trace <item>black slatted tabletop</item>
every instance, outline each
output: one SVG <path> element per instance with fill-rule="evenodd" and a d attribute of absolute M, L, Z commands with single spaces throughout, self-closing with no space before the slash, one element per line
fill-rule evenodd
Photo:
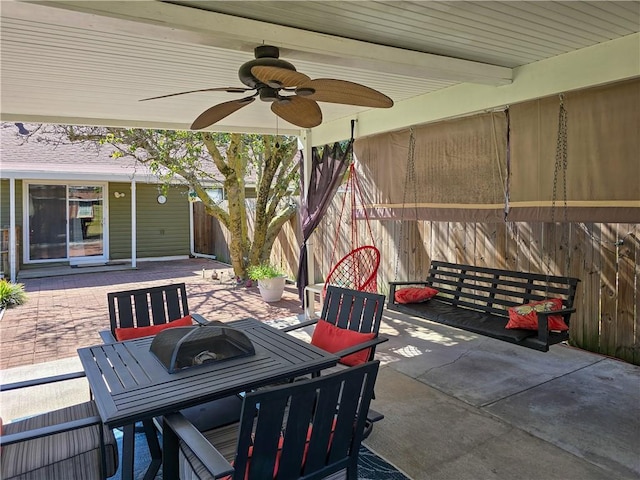
<path fill-rule="evenodd" d="M 122 426 L 244 391 L 333 366 L 339 358 L 303 341 L 253 319 L 245 319 L 225 324 L 243 331 L 254 344 L 255 355 L 206 364 L 170 373 L 149 350 L 153 337 L 149 337 L 117 343 L 100 345 L 79 349 L 78 353 L 103 421 L 111 428 Z"/>

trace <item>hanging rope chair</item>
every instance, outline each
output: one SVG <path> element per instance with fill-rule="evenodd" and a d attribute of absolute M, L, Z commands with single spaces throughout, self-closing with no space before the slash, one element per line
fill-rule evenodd
<path fill-rule="evenodd" d="M 336 263 L 326 279 L 323 294 L 326 290 L 328 285 L 337 285 L 355 290 L 368 292 L 377 293 L 377 272 L 380 261 L 380 252 L 375 246 L 367 245 L 354 249 Z"/>
<path fill-rule="evenodd" d="M 323 298 L 328 285 L 335 285 L 356 290 L 377 293 L 377 273 L 380 262 L 380 251 L 373 244 L 355 247 L 358 241 L 358 229 L 355 215 L 358 207 L 362 205 L 362 194 L 353 161 L 350 166 L 346 186 L 346 194 L 344 195 L 336 227 L 336 232 L 333 244 L 333 249 L 330 264 L 333 264 L 339 243 L 339 235 L 341 228 L 344 224 L 343 219 L 347 198 L 350 198 L 351 228 L 351 242 L 352 250 L 335 263 L 325 281 L 323 292 Z M 366 209 L 362 208 L 367 230 L 372 244 L 373 242 L 373 237 Z"/>

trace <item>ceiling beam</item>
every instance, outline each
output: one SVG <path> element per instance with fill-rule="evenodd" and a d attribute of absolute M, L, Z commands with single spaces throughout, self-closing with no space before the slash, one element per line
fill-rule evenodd
<path fill-rule="evenodd" d="M 27 8 L 36 4 L 47 10 L 46 16 L 54 15 L 56 22 L 74 26 L 106 28 L 124 33 L 247 52 L 252 52 L 255 45 L 270 44 L 280 47 L 283 55 L 290 59 L 297 59 L 317 63 L 365 69 L 377 72 L 410 76 L 418 79 L 432 78 L 497 86 L 510 84 L 512 80 L 512 69 L 493 65 L 391 47 L 288 27 L 156 1 L 47 1 L 32 1 L 27 5 L 10 2 L 3 3 L 3 15 L 7 15 L 7 7 L 12 3 L 11 16 L 19 15 L 21 9 L 26 14 L 33 14 L 33 8 Z"/>

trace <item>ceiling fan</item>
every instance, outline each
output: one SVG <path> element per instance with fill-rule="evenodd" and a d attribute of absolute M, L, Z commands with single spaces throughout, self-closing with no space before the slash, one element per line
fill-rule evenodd
<path fill-rule="evenodd" d="M 312 79 L 306 75 L 297 71 L 292 64 L 279 58 L 279 49 L 274 46 L 262 45 L 255 48 L 255 59 L 245 63 L 241 66 L 238 73 L 240 81 L 248 87 L 225 87 L 200 89 L 147 98 L 140 100 L 145 101 L 198 92 L 223 91 L 230 93 L 242 93 L 255 90 L 253 94 L 242 98 L 221 103 L 206 110 L 196 118 L 190 128 L 194 130 L 206 128 L 251 103 L 258 97 L 263 101 L 270 102 L 273 113 L 290 123 L 303 128 L 312 128 L 322 123 L 322 113 L 317 101 L 377 108 L 388 108 L 393 106 L 393 100 L 376 90 L 357 83 L 334 79 Z"/>

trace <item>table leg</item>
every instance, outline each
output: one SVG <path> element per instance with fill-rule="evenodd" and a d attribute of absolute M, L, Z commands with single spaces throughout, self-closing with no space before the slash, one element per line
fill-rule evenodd
<path fill-rule="evenodd" d="M 135 424 L 132 424 L 123 426 L 122 449 L 122 480 L 133 480 L 134 476 L 134 462 L 135 454 L 134 450 L 135 440 Z"/>
<path fill-rule="evenodd" d="M 152 460 L 144 476 L 144 480 L 154 480 L 159 469 L 162 464 L 162 451 L 159 443 L 156 429 L 153 420 L 149 419 L 143 421 L 144 430 Z"/>

